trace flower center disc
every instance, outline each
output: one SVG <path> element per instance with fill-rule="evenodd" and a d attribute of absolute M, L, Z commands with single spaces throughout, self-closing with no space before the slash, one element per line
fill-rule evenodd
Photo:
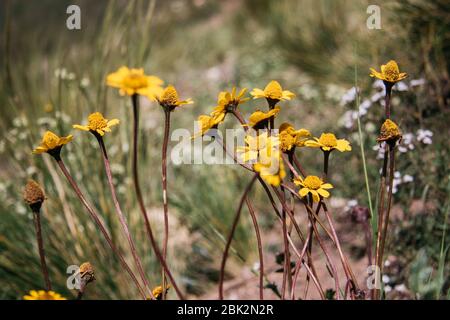
<path fill-rule="evenodd" d="M 325 146 L 330 147 L 336 147 L 337 145 L 337 140 L 334 134 L 329 133 L 327 134 L 322 134 L 319 140 L 320 143 Z"/>
<path fill-rule="evenodd" d="M 319 189 L 322 184 L 322 182 L 320 178 L 316 176 L 309 176 L 304 179 L 303 183 L 306 187 L 310 189 L 315 190 Z"/>

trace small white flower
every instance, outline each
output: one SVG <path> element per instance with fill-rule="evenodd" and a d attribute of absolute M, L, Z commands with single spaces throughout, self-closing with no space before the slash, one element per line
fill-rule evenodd
<path fill-rule="evenodd" d="M 417 132 L 417 139 L 418 141 L 423 143 L 424 144 L 428 144 L 426 145 L 432 144 L 432 140 L 433 132 L 429 130 L 419 129 Z"/>
<path fill-rule="evenodd" d="M 385 283 L 385 284 L 390 282 L 390 277 L 387 275 L 383 275 L 382 278 L 383 283 Z"/>
<path fill-rule="evenodd" d="M 382 80 L 376 79 L 378 80 L 375 80 L 372 86 L 373 86 L 373 88 L 377 89 L 384 90 L 385 86 L 384 87 L 384 82 Z"/>
<path fill-rule="evenodd" d="M 414 181 L 414 177 L 410 175 L 407 174 L 403 176 L 402 181 L 403 183 L 407 183 L 412 182 Z"/>
<path fill-rule="evenodd" d="M 80 86 L 83 88 L 87 88 L 90 84 L 90 79 L 86 77 L 83 77 L 80 82 Z"/>
<path fill-rule="evenodd" d="M 357 92 L 357 88 L 355 87 L 353 87 L 350 89 L 342 96 L 340 104 L 343 106 L 352 102 L 356 99 Z"/>
<path fill-rule="evenodd" d="M 394 290 L 398 291 L 399 292 L 406 292 L 407 290 L 407 286 L 406 288 L 405 284 L 398 284 L 400 285 L 396 285 L 394 288 Z"/>
<path fill-rule="evenodd" d="M 425 84 L 426 82 L 426 80 L 422 78 L 418 79 L 415 79 L 410 81 L 410 86 L 412 87 L 421 86 Z"/>
<path fill-rule="evenodd" d="M 408 91 L 409 89 L 407 85 L 403 82 L 398 82 L 393 88 L 394 90 L 401 91 Z"/>

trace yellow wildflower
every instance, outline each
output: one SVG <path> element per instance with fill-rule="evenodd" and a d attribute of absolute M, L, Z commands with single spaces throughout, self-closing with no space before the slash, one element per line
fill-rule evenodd
<path fill-rule="evenodd" d="M 239 155 L 241 161 L 246 162 L 255 161 L 257 160 L 262 163 L 270 163 L 272 155 L 279 151 L 278 147 L 280 142 L 277 136 L 270 136 L 266 131 L 257 136 L 246 135 L 245 140 L 246 146 L 236 148 L 236 150 Z"/>
<path fill-rule="evenodd" d="M 331 189 L 334 187 L 329 183 L 324 183 L 319 177 L 310 175 L 303 179 L 300 177 L 294 179 L 294 184 L 303 187 L 299 191 L 299 196 L 304 197 L 310 193 L 311 193 L 314 202 L 320 202 L 320 196 L 327 198 L 331 195 L 326 189 Z"/>
<path fill-rule="evenodd" d="M 270 161 L 266 161 L 258 162 L 253 165 L 254 170 L 259 173 L 262 179 L 267 183 L 273 186 L 278 187 L 286 175 L 283 162 L 279 152 L 276 152 L 270 157 Z"/>
<path fill-rule="evenodd" d="M 407 73 L 400 73 L 399 68 L 395 60 L 390 60 L 386 65 L 382 65 L 381 68 L 381 72 L 376 71 L 374 68 L 370 68 L 371 74 L 369 76 L 374 77 L 389 83 L 394 84 L 399 81 L 403 80 L 408 77 Z"/>
<path fill-rule="evenodd" d="M 295 94 L 288 90 L 283 90 L 278 81 L 272 80 L 265 88 L 264 90 L 263 90 L 256 88 L 252 90 L 250 94 L 255 98 L 253 99 L 262 98 L 266 98 L 269 102 L 270 103 L 274 103 L 278 102 L 282 100 L 291 100 L 294 96 L 295 98 Z"/>
<path fill-rule="evenodd" d="M 292 150 L 295 146 L 302 147 L 304 146 L 307 140 L 311 135 L 308 130 L 304 129 L 295 130 L 291 124 L 287 123 L 283 123 L 279 128 L 279 133 L 280 147 L 281 151 L 286 152 Z"/>
<path fill-rule="evenodd" d="M 170 85 L 163 90 L 163 91 L 160 95 L 156 97 L 156 99 L 163 108 L 167 108 L 170 112 L 171 111 L 177 107 L 187 104 L 192 104 L 193 102 L 190 98 L 185 100 L 179 100 L 179 97 L 177 92 L 174 86 Z"/>
<path fill-rule="evenodd" d="M 267 127 L 269 121 L 271 117 L 275 117 L 279 113 L 280 109 L 279 107 L 275 107 L 275 108 L 268 111 L 269 112 L 265 112 L 258 110 L 256 111 L 250 115 L 249 120 L 248 126 L 249 126 L 255 129 L 259 129 Z"/>
<path fill-rule="evenodd" d="M 28 295 L 26 295 L 22 298 L 25 300 L 68 300 L 59 294 L 54 292 L 55 291 L 47 291 L 41 290 L 37 291 L 35 290 L 31 290 Z"/>
<path fill-rule="evenodd" d="M 50 131 L 46 131 L 42 139 L 40 146 L 39 146 L 33 150 L 33 154 L 41 154 L 46 152 L 48 153 L 52 153 L 53 151 L 58 152 L 62 147 L 64 145 L 68 143 L 72 140 L 73 136 L 71 135 L 70 135 L 66 137 L 60 137 Z"/>
<path fill-rule="evenodd" d="M 163 81 L 159 78 L 155 76 L 150 76 L 145 74 L 143 68 L 135 69 L 136 68 L 129 69 L 128 67 L 122 66 L 116 72 L 110 73 L 107 77 L 106 81 L 109 86 L 116 88 L 118 88 L 121 95 L 127 95 L 131 96 L 137 94 L 144 95 L 148 97 L 153 100 L 155 96 L 160 94 L 162 91 L 162 87 Z"/>
<path fill-rule="evenodd" d="M 195 138 L 199 136 L 203 136 L 207 131 L 213 128 L 217 128 L 218 125 L 222 122 L 223 122 L 225 115 L 224 113 L 220 114 L 216 115 L 218 116 L 200 115 L 197 120 L 199 122 L 199 126 L 200 132 L 199 132 L 192 137 Z"/>
<path fill-rule="evenodd" d="M 324 151 L 332 151 L 336 149 L 341 152 L 350 151 L 352 150 L 350 144 L 347 140 L 343 139 L 337 139 L 335 135 L 331 133 L 322 133 L 320 138 L 314 138 L 314 140 L 309 140 L 305 142 L 305 146 L 310 147 L 316 148 L 320 148 Z"/>
<path fill-rule="evenodd" d="M 242 89 L 236 96 L 236 87 L 233 87 L 231 92 L 225 91 L 220 92 L 218 98 L 217 105 L 214 109 L 211 115 L 217 115 L 217 114 L 229 112 L 237 108 L 241 104 L 249 100 L 249 98 L 243 98 L 243 97 L 247 91 L 246 87 Z"/>
<path fill-rule="evenodd" d="M 73 128 L 76 129 L 85 131 L 89 131 L 95 134 L 100 134 L 98 135 L 102 136 L 107 132 L 111 132 L 111 127 L 116 125 L 119 124 L 119 120 L 117 119 L 108 120 L 104 118 L 102 114 L 100 112 L 96 112 L 91 114 L 88 116 L 88 123 L 86 126 L 80 125 L 73 125 Z"/>
<path fill-rule="evenodd" d="M 152 291 L 152 293 L 156 300 L 161 300 L 162 298 L 163 289 L 162 286 L 156 286 Z M 170 287 L 170 285 L 169 284 L 166 288 L 166 295 Z"/>
<path fill-rule="evenodd" d="M 396 123 L 389 119 L 386 119 L 381 128 L 380 136 L 377 139 L 378 142 L 382 142 L 385 141 L 390 142 L 394 142 L 402 138 L 402 135 L 400 130 Z"/>

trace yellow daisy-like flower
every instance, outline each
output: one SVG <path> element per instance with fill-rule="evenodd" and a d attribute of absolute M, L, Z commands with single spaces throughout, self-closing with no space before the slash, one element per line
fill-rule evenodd
<path fill-rule="evenodd" d="M 325 189 L 331 189 L 334 187 L 329 183 L 324 183 L 319 177 L 310 175 L 303 179 L 300 177 L 294 179 L 294 185 L 303 187 L 299 191 L 299 196 L 304 197 L 310 193 L 311 193 L 314 202 L 320 202 L 320 195 L 324 198 L 328 198 L 331 194 Z"/>
<path fill-rule="evenodd" d="M 378 142 L 384 142 L 382 141 L 391 142 L 396 142 L 396 141 L 401 139 L 402 138 L 402 134 L 399 128 L 396 123 L 389 119 L 386 119 L 381 128 L 380 136 L 377 139 Z"/>
<path fill-rule="evenodd" d="M 261 163 L 270 164 L 272 155 L 279 154 L 279 150 L 280 140 L 275 136 L 269 136 L 267 132 L 265 132 L 257 136 L 246 135 L 245 140 L 246 146 L 240 147 L 236 149 L 241 161 L 245 163 L 258 160 Z"/>
<path fill-rule="evenodd" d="M 275 107 L 275 108 L 268 111 L 269 112 L 265 112 L 258 110 L 256 111 L 250 115 L 248 124 L 247 125 L 255 129 L 259 129 L 266 128 L 271 117 L 275 117 L 279 113 L 280 109 L 279 107 Z"/>
<path fill-rule="evenodd" d="M 331 133 L 322 133 L 320 138 L 314 138 L 314 140 L 309 140 L 305 142 L 305 146 L 310 147 L 316 148 L 320 148 L 324 151 L 332 151 L 336 149 L 341 152 L 350 151 L 352 150 L 350 144 L 347 140 L 343 139 L 337 139 L 335 135 Z"/>
<path fill-rule="evenodd" d="M 280 147 L 281 151 L 286 152 L 291 151 L 295 146 L 303 147 L 308 139 L 311 135 L 308 130 L 304 129 L 295 130 L 291 124 L 287 123 L 283 123 L 279 128 L 279 133 Z"/>
<path fill-rule="evenodd" d="M 270 157 L 270 161 L 265 160 L 262 162 L 258 162 L 253 165 L 254 170 L 259 173 L 262 179 L 267 183 L 273 186 L 278 187 L 286 175 L 286 173 L 282 159 L 279 152 L 278 153 L 274 153 L 272 157 Z"/>
<path fill-rule="evenodd" d="M 162 299 L 163 287 L 161 286 L 156 286 L 152 291 L 152 293 L 156 300 L 160 300 Z M 170 285 L 169 284 L 166 288 L 166 295 L 170 287 Z"/>
<path fill-rule="evenodd" d="M 168 85 L 163 91 L 160 95 L 156 97 L 156 99 L 163 108 L 167 108 L 170 112 L 171 111 L 177 107 L 188 104 L 192 104 L 193 102 L 190 98 L 185 100 L 180 100 L 179 97 L 178 93 L 173 85 Z"/>
<path fill-rule="evenodd" d="M 59 294 L 54 292 L 55 291 L 47 291 L 41 290 L 37 291 L 35 290 L 31 290 L 28 295 L 26 295 L 22 298 L 25 300 L 68 300 Z"/>
<path fill-rule="evenodd" d="M 395 60 L 390 60 L 386 65 L 382 65 L 381 68 L 381 72 L 376 71 L 374 68 L 370 68 L 371 74 L 369 76 L 374 77 L 389 83 L 391 84 L 395 84 L 395 83 L 405 79 L 408 76 L 407 73 L 400 73 L 398 65 Z"/>
<path fill-rule="evenodd" d="M 65 137 L 60 137 L 50 131 L 46 131 L 42 139 L 40 146 L 39 146 L 33 150 L 33 154 L 52 153 L 53 151 L 57 152 L 61 149 L 63 145 L 65 145 L 71 141 L 73 137 L 72 135 L 69 135 Z"/>
<path fill-rule="evenodd" d="M 135 69 L 129 69 L 128 67 L 122 66 L 116 72 L 110 73 L 107 77 L 106 81 L 109 86 L 116 88 L 118 88 L 121 95 L 126 95 L 131 96 L 137 94 L 144 95 L 148 97 L 153 101 L 157 95 L 161 94 L 163 81 L 159 78 L 155 76 L 150 76 L 145 74 L 143 68 Z"/>
<path fill-rule="evenodd" d="M 102 136 L 107 132 L 111 132 L 111 127 L 119 124 L 119 120 L 117 119 L 108 120 L 104 118 L 102 114 L 100 112 L 96 112 L 91 114 L 88 116 L 88 123 L 86 126 L 80 125 L 73 125 L 73 128 L 76 129 L 85 131 L 89 131 L 95 134 L 100 134 L 98 135 Z"/>
<path fill-rule="evenodd" d="M 199 126 L 200 132 L 196 133 L 192 138 L 195 138 L 199 136 L 203 136 L 207 131 L 213 128 L 217 128 L 218 125 L 222 122 L 223 122 L 225 115 L 226 114 L 222 113 L 215 116 L 204 115 L 200 115 L 197 120 L 199 122 Z"/>
<path fill-rule="evenodd" d="M 279 82 L 272 80 L 266 86 L 264 90 L 256 88 L 252 90 L 250 94 L 256 99 L 261 98 L 266 98 L 270 103 L 274 103 L 278 102 L 282 100 L 291 100 L 296 95 L 288 90 L 283 90 Z"/>
<path fill-rule="evenodd" d="M 231 92 L 225 91 L 220 92 L 218 96 L 217 106 L 216 106 L 211 114 L 216 116 L 217 114 L 229 112 L 237 108 L 240 104 L 244 103 L 250 99 L 248 98 L 243 98 L 248 89 L 244 88 L 242 90 L 236 95 L 237 90 L 236 87 L 233 87 Z"/>

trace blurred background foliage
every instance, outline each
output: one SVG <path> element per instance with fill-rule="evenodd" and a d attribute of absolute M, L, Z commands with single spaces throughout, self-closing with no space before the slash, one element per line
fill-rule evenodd
<path fill-rule="evenodd" d="M 399 155 L 398 171 L 413 177 L 413 182 L 400 184 L 394 198 L 398 214 L 393 217 L 393 232 L 388 250 L 399 266 L 389 286 L 405 285 L 412 298 L 446 298 L 449 287 L 448 243 L 449 146 L 448 142 L 450 4 L 444 0 L 355 1 L 337 0 L 245 0 L 97 1 L 7 0 L 0 3 L 0 68 L 0 106 L 2 113 L 0 121 L 0 298 L 20 298 L 27 291 L 42 285 L 31 214 L 22 201 L 21 191 L 29 177 L 38 180 L 48 193 L 43 215 L 44 238 L 53 282 L 57 291 L 69 297 L 73 295 L 65 286 L 67 266 L 89 261 L 96 267 L 98 284 L 85 298 L 136 298 L 136 293 L 90 220 L 49 157 L 32 156 L 30 152 L 46 129 L 68 135 L 73 123 L 81 123 L 90 112 L 99 110 L 109 118 L 118 117 L 122 123 L 106 140 L 120 197 L 152 283 L 157 283 L 160 273 L 150 249 L 136 204 L 130 177 L 130 102 L 105 86 L 105 75 L 122 65 L 137 66 L 175 85 L 183 97 L 192 97 L 197 103 L 173 114 L 173 128 L 187 128 L 193 132 L 193 122 L 200 113 L 210 112 L 219 91 L 233 87 L 262 87 L 273 78 L 297 94 L 297 98 L 283 105 L 280 119 L 308 129 L 318 136 L 323 131 L 331 131 L 350 140 L 354 147 L 352 153 L 333 156 L 331 168 L 336 188 L 333 193 L 341 216 L 349 215 L 343 205 L 351 199 L 368 206 L 356 124 L 347 119 L 357 108 L 352 100 L 343 102 L 342 98 L 357 81 L 366 113 L 360 111 L 372 198 L 376 198 L 380 160 L 376 159 L 375 138 L 382 120 L 381 101 L 369 98 L 378 92 L 368 74 L 370 68 L 394 58 L 410 76 L 407 90 L 397 90 L 393 115 L 405 133 L 415 133 L 408 151 Z M 224 241 L 242 189 L 249 177 L 235 166 L 170 165 L 168 186 L 171 190 L 171 244 L 169 261 L 184 288 L 192 295 L 202 295 L 214 285 Z M 64 149 L 64 158 L 79 184 L 102 214 L 116 242 L 127 252 L 111 202 L 98 149 L 92 137 L 76 132 L 74 142 Z M 160 155 L 163 115 L 159 107 L 142 99 L 141 166 L 141 177 L 153 225 L 160 231 L 162 220 L 160 178 Z M 235 266 L 256 262 L 254 238 L 248 218 L 245 214 L 236 236 L 232 252 Z M 252 195 L 266 231 L 273 227 L 273 218 L 262 192 L 257 188 Z M 82 31 L 71 31 L 66 28 L 66 7 L 78 3 L 82 14 Z M 370 30 L 366 27 L 367 7 L 370 3 L 381 6 L 382 30 Z M 310 172 L 319 172 L 321 163 L 316 152 L 302 149 L 301 159 Z M 432 144 L 421 142 L 418 129 L 433 131 Z M 252 101 L 240 108 L 247 117 L 261 103 Z M 237 127 L 236 123 L 226 120 L 225 128 Z"/>

